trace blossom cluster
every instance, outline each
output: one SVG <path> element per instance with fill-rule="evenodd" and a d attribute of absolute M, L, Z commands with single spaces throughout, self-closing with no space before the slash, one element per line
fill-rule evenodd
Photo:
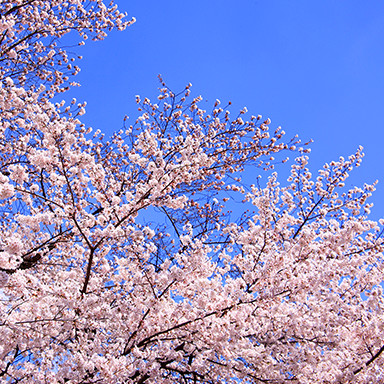
<path fill-rule="evenodd" d="M 176 95 L 162 82 L 157 102 L 137 97 L 139 118 L 107 139 L 100 132 L 85 128 L 80 119 L 86 105 L 73 101 L 70 107 L 52 103 L 48 96 L 60 92 L 65 81 L 60 69 L 67 56 L 55 46 L 65 32 L 75 28 L 85 40 L 89 33 L 100 39 L 112 26 L 122 30 L 127 24 L 113 5 L 108 8 L 100 1 L 0 1 L 1 54 L 4 59 L 0 65 L 0 319 L 0 378 L 11 383 L 283 383 L 376 383 L 384 381 L 384 352 L 383 239 L 382 224 L 369 220 L 370 198 L 375 185 L 346 189 L 345 184 L 350 172 L 361 163 L 363 156 L 361 147 L 354 155 L 326 164 L 315 177 L 309 170 L 308 148 L 296 137 L 287 140 L 281 128 L 270 129 L 271 121 L 258 115 L 247 118 L 246 108 L 233 118 L 218 99 L 210 112 L 200 109 L 200 97 L 192 98 L 190 85 Z M 286 161 L 287 152 L 296 155 L 287 184 L 280 184 L 272 168 Z M 245 169 L 270 176 L 263 186 L 256 176 L 253 186 L 240 180 Z M 232 212 L 234 201 L 241 201 L 238 217 Z"/>

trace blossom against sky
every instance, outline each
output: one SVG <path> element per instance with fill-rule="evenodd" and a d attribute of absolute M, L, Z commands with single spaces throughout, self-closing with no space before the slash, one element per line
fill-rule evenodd
<path fill-rule="evenodd" d="M 382 217 L 384 212 L 384 168 L 382 164 L 384 117 L 383 110 L 384 70 L 384 3 L 377 1 L 363 2 L 355 0 L 339 1 L 273 0 L 269 1 L 243 0 L 236 2 L 225 0 L 183 2 L 172 0 L 161 2 L 150 0 L 145 2 L 119 0 L 118 7 L 137 19 L 136 23 L 125 31 L 112 33 L 102 42 L 89 42 L 77 51 L 84 56 L 78 78 L 82 86 L 68 95 L 88 102 L 86 115 L 82 119 L 94 128 L 110 133 L 121 127 L 124 115 L 136 116 L 135 94 L 155 99 L 159 85 L 156 75 L 161 74 L 168 85 L 175 91 L 180 90 L 191 81 L 194 93 L 203 95 L 208 110 L 217 98 L 225 103 L 230 100 L 234 106 L 232 113 L 246 105 L 251 114 L 259 114 L 272 119 L 272 126 L 281 125 L 289 137 L 298 133 L 303 140 L 313 139 L 311 161 L 313 172 L 324 163 L 354 153 L 359 145 L 363 145 L 366 156 L 362 166 L 349 181 L 349 186 L 379 179 L 377 190 L 372 200 L 375 204 L 372 212 L 374 218 Z"/>

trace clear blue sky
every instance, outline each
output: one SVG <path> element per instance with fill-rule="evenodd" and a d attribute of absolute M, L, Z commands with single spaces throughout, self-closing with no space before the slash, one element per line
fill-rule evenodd
<path fill-rule="evenodd" d="M 289 137 L 297 133 L 304 140 L 313 139 L 311 159 L 311 168 L 315 171 L 324 163 L 353 153 L 359 145 L 363 145 L 366 156 L 363 164 L 349 181 L 349 186 L 379 179 L 379 185 L 372 200 L 375 204 L 372 218 L 384 217 L 384 168 L 383 164 L 384 116 L 384 2 L 380 0 L 359 1 L 355 0 L 204 0 L 185 1 L 175 0 L 160 1 L 156 0 L 138 1 L 117 0 L 120 9 L 128 12 L 129 17 L 136 16 L 137 22 L 125 31 L 112 33 L 102 42 L 89 42 L 77 51 L 85 57 L 80 63 L 82 70 L 78 77 L 82 87 L 71 91 L 68 96 L 87 101 L 87 112 L 83 119 L 85 123 L 108 134 L 120 128 L 125 114 L 136 116 L 134 98 L 136 94 L 154 99 L 159 85 L 156 75 L 161 74 L 169 86 L 176 91 L 181 90 L 190 81 L 193 85 L 193 92 L 201 95 L 212 104 L 216 98 L 233 103 L 233 114 L 245 105 L 251 113 L 271 118 L 273 127 L 281 125 Z"/>

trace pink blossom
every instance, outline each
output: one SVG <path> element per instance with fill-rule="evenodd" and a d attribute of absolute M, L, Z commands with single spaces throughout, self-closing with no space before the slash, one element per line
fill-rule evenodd
<path fill-rule="evenodd" d="M 191 98 L 189 83 L 181 93 L 170 90 L 162 79 L 157 103 L 136 96 L 140 117 L 107 139 L 98 129 L 94 134 L 80 122 L 86 103 L 53 102 L 71 83 L 79 69 L 75 65 L 76 56 L 61 47 L 61 39 L 69 30 L 76 30 L 82 38 L 103 39 L 111 28 L 122 29 L 131 24 L 115 6 L 101 1 L 0 1 L 0 46 L 4 57 L 1 63 L 0 106 L 1 165 L 0 180 L 0 310 L 1 316 L 0 375 L 5 382 L 46 383 L 193 383 L 267 382 L 274 383 L 380 383 L 384 374 L 384 319 L 383 220 L 377 223 L 368 219 L 375 184 L 346 189 L 348 174 L 362 163 L 363 150 L 325 165 L 316 176 L 309 169 L 309 150 L 295 137 L 290 141 L 280 127 L 270 130 L 271 121 L 256 115 L 247 120 L 245 107 L 233 121 L 217 99 L 210 112 L 201 108 L 202 97 Z M 276 162 L 286 163 L 285 151 L 296 153 L 287 184 L 273 172 L 264 184 L 247 185 L 240 177 L 249 165 L 258 175 L 271 170 Z M 234 201 L 242 201 L 241 212 L 231 212 Z"/>

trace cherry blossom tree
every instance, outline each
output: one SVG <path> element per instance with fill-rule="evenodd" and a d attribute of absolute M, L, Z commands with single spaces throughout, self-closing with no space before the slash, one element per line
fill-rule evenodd
<path fill-rule="evenodd" d="M 344 185 L 350 171 L 361 164 L 363 155 L 361 147 L 353 156 L 326 164 L 315 177 L 309 171 L 307 147 L 296 138 L 286 140 L 282 129 L 270 130 L 270 121 L 254 115 L 246 119 L 246 108 L 233 118 L 218 100 L 209 113 L 199 107 L 200 98 L 191 97 L 189 84 L 180 94 L 173 93 L 162 81 L 157 103 L 137 97 L 140 116 L 108 139 L 99 131 L 92 134 L 80 121 L 85 104 L 52 103 L 52 97 L 66 90 L 79 70 L 73 57 L 60 45 L 62 35 L 74 30 L 80 34 L 80 43 L 89 36 L 99 40 L 112 28 L 124 29 L 130 24 L 113 4 L 105 6 L 102 1 L 70 0 L 66 1 L 0 0 L 1 25 L 0 102 L 0 283 L 2 291 L 0 309 L 0 378 L 5 383 L 376 383 L 384 381 L 384 357 L 383 243 L 382 224 L 368 219 L 371 206 L 367 201 L 375 185 L 347 189 Z M 271 171 L 276 163 L 284 163 L 287 152 L 297 154 L 287 183 L 280 185 L 276 174 Z M 256 177 L 252 186 L 241 181 L 241 174 L 248 168 L 270 176 L 263 186 Z"/>

